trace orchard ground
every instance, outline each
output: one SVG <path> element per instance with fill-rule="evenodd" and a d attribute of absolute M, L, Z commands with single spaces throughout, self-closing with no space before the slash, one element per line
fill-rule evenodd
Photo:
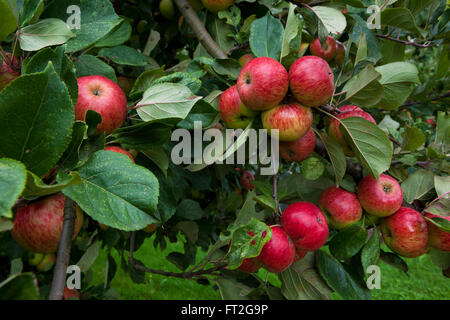
<path fill-rule="evenodd" d="M 381 276 L 381 290 L 371 290 L 373 300 L 402 300 L 406 299 L 419 300 L 447 300 L 450 296 L 450 279 L 442 276 L 442 271 L 430 261 L 430 256 L 426 254 L 418 258 L 412 259 L 404 258 L 409 268 L 409 276 L 403 272 L 385 263 L 380 260 Z M 204 299 L 221 299 L 219 291 L 211 285 L 205 286 L 198 284 L 194 281 L 147 274 L 145 284 L 136 284 L 129 277 L 118 265 L 118 273 L 112 281 L 112 286 L 117 292 L 120 299 L 173 299 L 178 300 L 187 299 L 191 300 Z M 136 258 L 140 260 L 150 267 L 177 272 L 177 268 L 166 260 L 165 256 L 171 252 L 183 252 L 183 237 L 179 237 L 178 243 L 168 243 L 167 248 L 163 251 L 153 248 L 153 236 L 146 239 L 143 245 L 135 254 Z M 102 250 L 93 267 L 94 275 L 93 279 L 97 280 L 94 284 L 100 284 L 104 276 L 107 253 Z M 268 280 L 277 285 L 281 285 L 277 277 L 273 274 L 269 274 Z M 119 262 L 118 253 L 113 249 L 113 257 Z M 263 279 L 267 276 L 265 270 L 260 270 L 260 274 Z M 197 259 L 201 259 L 206 253 L 201 252 L 197 254 Z M 386 246 L 382 245 L 382 250 L 389 251 Z"/>

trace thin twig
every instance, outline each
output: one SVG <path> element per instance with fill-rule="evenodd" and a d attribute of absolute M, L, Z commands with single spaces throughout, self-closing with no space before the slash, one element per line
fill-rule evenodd
<path fill-rule="evenodd" d="M 418 48 L 427 48 L 431 46 L 432 46 L 432 44 L 431 42 L 427 42 L 423 44 L 421 44 L 417 43 L 412 40 L 411 41 L 401 40 L 397 38 L 393 38 L 388 35 L 386 35 L 376 34 L 376 37 L 392 41 L 399 43 L 401 43 L 405 45 L 414 46 Z"/>

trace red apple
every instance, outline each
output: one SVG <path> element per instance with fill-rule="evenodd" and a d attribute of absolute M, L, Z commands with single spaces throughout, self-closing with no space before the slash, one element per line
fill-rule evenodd
<path fill-rule="evenodd" d="M 290 68 L 289 73 L 289 85 L 292 93 L 297 100 L 304 105 L 312 107 L 321 105 L 328 102 L 332 96 L 334 91 L 334 75 L 328 63 L 322 58 L 314 56 L 303 56 L 295 61 Z"/>
<path fill-rule="evenodd" d="M 296 248 L 296 252 L 294 260 L 294 262 L 296 262 L 304 258 L 308 252 L 309 251 L 307 251 L 300 249 Z"/>
<path fill-rule="evenodd" d="M 220 114 L 222 119 L 229 128 L 237 129 L 240 128 L 244 129 L 249 124 L 256 114 L 255 112 L 244 105 L 240 98 L 236 85 L 233 85 L 224 92 L 222 94 L 219 102 L 219 106 Z"/>
<path fill-rule="evenodd" d="M 341 42 L 337 41 L 336 42 L 336 54 L 334 58 L 334 61 L 337 65 L 342 66 L 345 59 L 346 52 L 346 48 Z"/>
<path fill-rule="evenodd" d="M 12 56 L 10 53 L 6 53 L 4 58 L 3 59 L 2 64 L 0 67 L 0 91 L 4 88 L 11 82 L 15 79 L 20 76 L 20 63 L 16 58 L 12 58 Z"/>
<path fill-rule="evenodd" d="M 276 106 L 281 102 L 287 93 L 289 82 L 288 74 L 284 66 L 274 59 L 267 57 L 258 57 L 250 61 L 242 68 L 237 81 L 237 88 L 242 102 L 249 108 L 253 110 L 266 110 Z"/>
<path fill-rule="evenodd" d="M 284 230 L 293 241 L 297 250 L 312 251 L 316 250 L 323 246 L 328 239 L 329 231 L 325 216 L 317 206 L 309 202 L 295 202 L 287 207 L 283 212 L 281 219 L 281 224 Z"/>
<path fill-rule="evenodd" d="M 129 157 L 134 164 L 135 162 L 133 156 L 128 152 L 122 148 L 117 146 L 107 146 L 103 149 L 106 151 L 110 151 L 120 153 L 125 155 Z"/>
<path fill-rule="evenodd" d="M 439 228 L 431 222 L 427 220 L 428 232 L 428 242 L 429 246 L 438 250 L 445 251 L 450 251 L 450 233 L 444 231 Z M 450 217 L 441 216 L 425 212 L 425 216 L 431 219 L 437 217 L 445 219 L 450 221 Z"/>
<path fill-rule="evenodd" d="M 38 201 L 17 209 L 13 227 L 11 234 L 15 241 L 24 248 L 30 251 L 40 253 L 51 253 L 56 252 L 58 245 L 63 224 L 63 220 L 65 197 L 62 193 L 50 196 Z M 75 224 L 73 239 L 76 237 L 82 225 L 83 221 L 82 211 L 77 207 L 76 212 L 77 216 Z"/>
<path fill-rule="evenodd" d="M 378 179 L 378 181 L 370 175 L 365 176 L 359 183 L 357 189 L 357 195 L 361 205 L 367 213 L 379 217 L 385 217 L 393 214 L 400 208 L 403 201 L 403 192 L 399 183 L 393 178 L 385 174 L 381 174 Z"/>
<path fill-rule="evenodd" d="M 336 140 L 342 147 L 345 155 L 350 157 L 355 155 L 346 141 L 340 129 L 340 122 L 335 119 L 330 117 L 327 130 L 329 136 Z M 356 106 L 350 105 L 346 105 L 338 109 L 343 112 L 337 115 L 336 118 L 340 119 L 340 120 L 351 117 L 361 117 L 375 124 L 377 123 L 370 114 L 364 111 L 360 108 Z"/>
<path fill-rule="evenodd" d="M 336 56 L 336 42 L 334 38 L 329 36 L 327 36 L 323 48 L 321 45 L 319 38 L 316 38 L 312 43 L 310 47 L 311 54 L 315 56 L 319 57 L 329 62 Z"/>
<path fill-rule="evenodd" d="M 306 159 L 311 155 L 314 150 L 316 142 L 316 137 L 313 130 L 311 128 L 303 137 L 295 141 L 291 142 L 280 142 L 279 146 L 279 150 L 281 158 L 291 162 L 296 161 L 302 161 Z"/>
<path fill-rule="evenodd" d="M 102 117 L 102 121 L 97 128 L 97 133 L 103 133 L 108 134 L 120 127 L 126 118 L 127 112 L 127 102 L 125 94 L 116 83 L 103 76 L 96 75 L 98 76 L 87 76 L 78 78 L 78 85 L 79 91 L 78 96 L 78 100 L 75 106 L 75 114 L 76 120 L 80 120 L 84 121 L 86 112 L 89 109 L 98 112 Z"/>
<path fill-rule="evenodd" d="M 251 172 L 247 171 L 243 171 L 242 175 L 240 179 L 240 183 L 243 188 L 247 190 L 252 190 L 256 187 L 249 181 L 253 181 L 255 180 L 254 176 Z"/>
<path fill-rule="evenodd" d="M 401 207 L 392 215 L 383 219 L 380 226 L 384 241 L 391 250 L 402 256 L 411 258 L 420 256 L 428 251 L 428 231 L 426 221 L 419 212 L 416 211 L 407 207 Z"/>
<path fill-rule="evenodd" d="M 249 62 L 255 58 L 253 55 L 254 54 L 249 53 L 247 54 L 245 54 L 241 56 L 238 60 L 238 61 L 242 68 L 243 67 Z"/>
<path fill-rule="evenodd" d="M 63 293 L 63 300 L 68 300 L 72 298 L 73 298 L 76 300 L 77 300 L 81 299 L 81 295 L 79 291 L 75 289 L 71 289 L 67 287 L 65 287 Z"/>
<path fill-rule="evenodd" d="M 218 13 L 216 12 L 222 11 L 227 9 L 234 4 L 234 0 L 202 0 L 202 3 L 205 8 L 209 11 L 213 13 Z"/>
<path fill-rule="evenodd" d="M 240 271 L 248 273 L 253 273 L 257 272 L 260 268 L 261 267 L 261 263 L 255 258 L 245 258 L 242 262 L 242 263 L 238 268 Z"/>
<path fill-rule="evenodd" d="M 289 267 L 293 263 L 295 256 L 295 249 L 294 245 L 292 241 L 281 227 L 277 226 L 271 226 L 272 234 L 271 238 L 263 247 L 257 259 L 262 263 L 264 268 L 269 271 L 274 273 L 278 273 L 283 271 Z"/>
<path fill-rule="evenodd" d="M 321 193 L 318 204 L 326 216 L 328 224 L 336 229 L 342 229 L 360 220 L 362 213 L 362 209 L 357 197 L 356 194 L 335 186 L 331 186 Z"/>
<path fill-rule="evenodd" d="M 281 105 L 263 112 L 261 116 L 263 127 L 268 130 L 268 134 L 271 135 L 271 130 L 275 129 L 279 129 L 279 141 L 295 141 L 303 137 L 311 128 L 313 120 L 313 115 L 312 110 L 308 107 L 303 106 L 297 103 L 292 103 L 290 104 Z"/>

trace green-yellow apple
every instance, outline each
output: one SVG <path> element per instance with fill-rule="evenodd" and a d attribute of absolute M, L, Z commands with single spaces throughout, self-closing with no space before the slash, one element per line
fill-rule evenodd
<path fill-rule="evenodd" d="M 442 230 L 435 225 L 431 222 L 427 220 L 428 230 L 428 242 L 429 246 L 438 250 L 450 252 L 450 233 Z M 430 212 L 425 212 L 426 217 L 431 219 L 437 217 L 450 221 L 450 217 L 441 216 L 429 213 Z"/>
<path fill-rule="evenodd" d="M 5 87 L 11 82 L 15 79 L 20 76 L 20 63 L 17 59 L 12 57 L 11 53 L 6 53 L 4 58 L 0 67 L 0 90 L 1 90 Z"/>
<path fill-rule="evenodd" d="M 128 152 L 122 148 L 117 146 L 107 146 L 103 149 L 106 151 L 110 151 L 120 153 L 125 155 L 129 157 L 134 164 L 135 162 L 133 156 Z"/>
<path fill-rule="evenodd" d="M 257 259 L 261 262 L 264 268 L 269 271 L 274 273 L 278 273 L 283 271 L 289 267 L 293 263 L 295 256 L 295 247 L 292 241 L 281 227 L 277 226 L 271 226 L 272 233 L 272 237 L 269 241 L 265 243 Z"/>
<path fill-rule="evenodd" d="M 281 216 L 281 224 L 286 233 L 294 242 L 296 248 L 301 251 L 296 253 L 301 256 L 302 251 L 312 251 L 317 250 L 324 245 L 328 238 L 329 231 L 325 216 L 317 206 L 312 203 L 299 201 L 301 202 L 296 202 L 286 207 Z"/>
<path fill-rule="evenodd" d="M 313 116 L 311 108 L 303 106 L 298 103 L 293 103 L 289 104 L 281 105 L 263 112 L 261 116 L 263 127 L 267 130 L 269 135 L 271 134 L 271 130 L 275 129 L 279 129 L 279 141 L 296 141 L 304 136 L 311 128 L 313 120 Z"/>
<path fill-rule="evenodd" d="M 36 266 L 37 270 L 45 272 L 51 270 L 53 267 L 56 261 L 56 255 L 53 253 L 48 253 L 50 254 L 45 254 L 41 262 L 37 265 Z"/>
<path fill-rule="evenodd" d="M 249 62 L 255 58 L 252 53 L 248 53 L 243 55 L 238 59 L 239 65 L 240 63 L 241 67 L 243 67 Z"/>
<path fill-rule="evenodd" d="M 204 7 L 209 11 L 213 13 L 218 13 L 216 12 L 222 11 L 227 9 L 234 4 L 234 0 L 201 0 Z"/>
<path fill-rule="evenodd" d="M 313 130 L 309 128 L 309 130 L 304 136 L 299 139 L 295 141 L 289 142 L 280 142 L 279 147 L 280 156 L 287 161 L 293 162 L 294 161 L 302 161 L 308 158 L 313 152 L 315 147 L 316 141 L 316 137 Z"/>
<path fill-rule="evenodd" d="M 370 175 L 365 176 L 358 184 L 357 191 L 358 200 L 365 211 L 371 215 L 378 217 L 385 217 L 393 214 L 401 207 L 403 200 L 403 192 L 399 183 L 393 178 L 385 174 L 381 174 L 378 179 L 378 181 Z"/>
<path fill-rule="evenodd" d="M 33 266 L 37 266 L 43 259 L 44 258 L 44 254 L 38 253 L 30 253 L 28 261 L 29 264 Z"/>
<path fill-rule="evenodd" d="M 310 50 L 312 55 L 315 56 L 319 57 L 327 61 L 328 62 L 332 61 L 335 57 L 337 48 L 335 39 L 333 37 L 327 36 L 324 44 L 322 47 L 319 38 L 317 38 L 311 43 Z"/>
<path fill-rule="evenodd" d="M 171 20 L 174 18 L 175 14 L 175 10 L 174 5 L 172 0 L 161 0 L 159 4 L 159 8 L 162 16 L 169 20 Z"/>
<path fill-rule="evenodd" d="M 303 56 L 295 61 L 291 66 L 289 72 L 289 86 L 292 93 L 297 100 L 304 105 L 312 107 L 318 106 L 328 102 L 334 93 L 334 75 L 328 63 L 322 58 L 314 56 Z"/>
<path fill-rule="evenodd" d="M 323 211 L 327 219 L 328 224 L 335 229 L 342 229 L 360 220 L 362 213 L 362 209 L 357 197 L 356 194 L 339 187 L 331 186 L 321 193 L 318 204 Z"/>
<path fill-rule="evenodd" d="M 241 128 L 243 129 L 247 127 L 247 126 L 256 115 L 255 111 L 250 109 L 241 101 L 236 85 L 234 85 L 223 92 L 219 101 L 219 109 L 221 117 L 227 127 L 235 129 Z"/>
<path fill-rule="evenodd" d="M 400 207 L 394 214 L 382 219 L 380 226 L 384 241 L 391 250 L 402 256 L 412 258 L 420 256 L 428 251 L 428 230 L 426 221 L 419 212 L 407 207 Z"/>
<path fill-rule="evenodd" d="M 63 194 L 56 194 L 29 204 L 23 207 L 19 207 L 16 214 L 13 228 L 11 234 L 15 241 L 24 248 L 30 251 L 38 253 L 51 253 L 56 252 L 58 245 L 63 224 L 63 220 L 65 197 Z M 76 237 L 83 223 L 83 215 L 81 210 L 77 206 L 76 213 L 76 218 L 73 239 Z"/>
<path fill-rule="evenodd" d="M 237 81 L 237 89 L 242 102 L 249 108 L 253 110 L 266 110 L 277 106 L 283 99 L 286 95 L 289 84 L 288 74 L 284 66 L 274 59 L 267 57 L 259 57 L 253 59 L 242 68 Z"/>
<path fill-rule="evenodd" d="M 330 117 L 329 119 L 327 131 L 329 136 L 338 142 L 341 146 L 343 150 L 345 155 L 351 157 L 355 155 L 346 141 L 343 134 L 340 129 L 340 121 Z M 347 105 L 339 108 L 341 112 L 335 117 L 341 120 L 346 118 L 355 117 L 361 117 L 375 124 L 377 123 L 372 116 L 358 107 L 353 105 Z"/>
<path fill-rule="evenodd" d="M 108 134 L 120 127 L 126 118 L 127 112 L 127 100 L 125 94 L 116 83 L 103 76 L 97 75 L 93 76 L 87 76 L 78 78 L 78 87 L 79 89 L 77 102 L 75 106 L 75 119 L 84 121 L 86 112 L 88 109 L 98 112 L 102 117 L 102 121 L 97 127 L 97 133 L 103 133 Z"/>

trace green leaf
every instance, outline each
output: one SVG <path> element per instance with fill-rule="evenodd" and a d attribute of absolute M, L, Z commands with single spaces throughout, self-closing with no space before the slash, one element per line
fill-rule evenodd
<path fill-rule="evenodd" d="M 349 35 L 350 39 L 349 40 L 354 43 L 358 43 L 359 37 L 364 33 L 367 44 L 367 55 L 366 60 L 375 63 L 379 60 L 382 56 L 379 44 L 374 32 L 367 27 L 367 21 L 360 16 L 356 13 L 349 12 L 347 15 L 351 16 L 355 21 L 355 23 Z"/>
<path fill-rule="evenodd" d="M 286 270 L 278 274 L 278 276 L 282 283 L 281 291 L 285 298 L 289 300 L 330 300 L 331 298 L 332 291 L 320 276 L 315 267 L 315 254 L 312 251 L 299 261 L 294 263 Z"/>
<path fill-rule="evenodd" d="M 176 215 L 182 218 L 189 220 L 196 220 L 201 219 L 203 215 L 203 211 L 200 206 L 200 204 L 196 201 L 189 199 L 185 199 L 181 201 L 181 202 L 178 206 L 176 211 Z"/>
<path fill-rule="evenodd" d="M 226 10 L 220 11 L 218 13 L 218 18 L 221 19 L 225 19 L 226 23 L 236 28 L 239 24 L 241 19 L 241 10 L 236 6 L 234 5 L 232 6 Z"/>
<path fill-rule="evenodd" d="M 415 33 L 421 36 L 420 31 L 417 27 L 413 16 L 409 10 L 405 8 L 385 8 L 381 13 L 381 26 L 388 26 L 401 29 Z"/>
<path fill-rule="evenodd" d="M 0 16 L 2 17 L 0 21 L 0 42 L 4 40 L 10 34 L 16 30 L 17 26 L 17 20 L 12 9 L 9 6 L 5 0 L 0 0 Z"/>
<path fill-rule="evenodd" d="M 159 192 L 159 186 L 156 177 L 146 168 L 133 164 L 127 156 L 118 153 L 103 151 L 96 151 L 78 171 L 83 180 L 81 184 L 69 187 L 63 190 L 64 194 L 73 199 L 81 208 L 85 212 L 95 220 L 117 229 L 126 231 L 139 230 L 157 221 L 149 215 L 155 213 Z"/>
<path fill-rule="evenodd" d="M 4 158 L 0 158 L 0 194 L 2 195 L 0 198 L 0 216 L 11 218 L 13 217 L 11 209 L 14 204 L 21 194 L 25 186 L 26 178 L 26 170 L 25 166 L 21 163 L 17 161 L 10 159 Z"/>
<path fill-rule="evenodd" d="M 436 192 L 439 197 L 449 192 L 450 190 L 450 176 L 439 176 L 435 175 L 434 178 L 434 187 L 436 191 Z"/>
<path fill-rule="evenodd" d="M 127 20 L 123 20 L 118 27 L 117 27 L 110 33 L 104 38 L 95 44 L 95 47 L 113 47 L 118 46 L 126 42 L 130 37 L 132 33 L 132 28 L 130 22 Z"/>
<path fill-rule="evenodd" d="M 89 270 L 97 258 L 99 254 L 100 246 L 100 242 L 99 240 L 95 240 L 87 249 L 79 260 L 76 264 L 79 268 L 80 268 L 81 272 L 85 272 Z"/>
<path fill-rule="evenodd" d="M 380 73 L 376 71 L 374 67 L 370 64 L 363 69 L 355 76 L 347 82 L 342 91 L 346 91 L 346 97 L 350 102 L 363 107 L 368 107 L 372 106 L 376 104 L 382 99 L 383 95 L 383 86 L 379 82 L 381 75 Z"/>
<path fill-rule="evenodd" d="M 12 229 L 14 224 L 13 220 L 8 219 L 1 217 L 0 218 L 0 232 L 8 231 Z"/>
<path fill-rule="evenodd" d="M 316 157 L 312 156 L 301 162 L 301 171 L 304 177 L 308 180 L 315 180 L 319 178 L 323 173 L 325 169 L 325 167 L 321 159 L 320 159 Z"/>
<path fill-rule="evenodd" d="M 424 197 L 429 191 L 433 189 L 434 185 L 434 175 L 431 171 L 425 170 L 418 170 L 410 175 L 407 179 L 402 182 L 401 186 L 404 194 L 404 198 L 406 202 L 411 203 L 416 199 L 420 199 Z"/>
<path fill-rule="evenodd" d="M 249 44 L 253 54 L 257 57 L 270 57 L 276 60 L 279 60 L 281 54 L 284 30 L 282 23 L 268 12 L 265 16 L 252 22 L 250 30 Z"/>
<path fill-rule="evenodd" d="M 255 257 L 259 255 L 265 243 L 269 241 L 272 235 L 272 232 L 269 226 L 262 222 L 252 217 L 249 223 L 232 230 L 231 240 L 231 244 L 228 256 L 229 261 L 228 266 L 229 269 L 237 269 L 241 264 L 243 259 Z"/>
<path fill-rule="evenodd" d="M 365 60 L 367 56 L 367 43 L 366 38 L 364 33 L 361 33 L 357 44 L 358 49 L 357 51 L 355 60 L 354 65 L 355 69 L 359 62 L 360 62 Z"/>
<path fill-rule="evenodd" d="M 379 123 L 378 122 L 378 127 L 383 130 L 386 134 L 389 134 L 389 129 L 396 130 L 400 127 L 400 123 L 394 120 L 388 114 L 384 116 L 383 120 Z"/>
<path fill-rule="evenodd" d="M 66 86 L 59 78 L 50 61 L 45 72 L 21 76 L 0 92 L 0 157 L 6 157 L 15 159 L 24 163 L 28 169 L 39 176 L 46 174 L 56 163 L 63 153 L 70 141 L 74 116 L 73 106 Z"/>
<path fill-rule="evenodd" d="M 76 167 L 80 159 L 80 151 L 82 144 L 84 140 L 87 135 L 88 127 L 86 123 L 81 121 L 75 121 L 73 126 L 72 135 L 72 139 L 69 145 L 62 156 L 59 161 L 59 165 L 60 169 L 65 170 L 70 170 Z M 86 113 L 90 115 L 90 112 Z"/>
<path fill-rule="evenodd" d="M 331 7 L 319 6 L 313 6 L 313 10 L 322 22 L 327 29 L 328 33 L 335 34 L 341 34 L 345 29 L 347 25 L 346 19 L 344 15 L 343 15 L 341 11 Z"/>
<path fill-rule="evenodd" d="M 74 185 L 80 184 L 82 181 L 80 176 L 76 171 L 69 174 L 60 174 L 58 177 L 58 183 L 49 185 L 45 184 L 40 178 L 31 172 L 27 171 L 27 180 L 25 189 L 22 196 L 29 198 L 39 197 L 53 194 L 58 192 L 69 186 Z"/>
<path fill-rule="evenodd" d="M 355 224 L 347 227 L 337 233 L 331 240 L 329 246 L 330 251 L 336 259 L 341 260 L 346 260 L 356 255 L 359 251 L 364 245 L 366 241 L 367 237 L 367 231 L 363 226 Z"/>
<path fill-rule="evenodd" d="M 219 289 L 221 296 L 223 300 L 248 300 L 251 299 L 247 296 L 241 293 L 246 286 L 243 284 L 234 280 L 221 277 L 217 277 L 215 281 Z"/>
<path fill-rule="evenodd" d="M 75 62 L 77 77 L 80 77 L 94 75 L 101 75 L 117 83 L 117 79 L 116 77 L 115 70 L 110 66 L 104 62 L 97 58 L 91 55 L 83 54 L 78 58 Z"/>
<path fill-rule="evenodd" d="M 420 128 L 407 126 L 404 131 L 403 136 L 404 140 L 403 141 L 402 150 L 410 151 L 414 151 L 420 148 L 425 143 L 426 139 L 424 133 L 419 129 Z"/>
<path fill-rule="evenodd" d="M 212 68 L 217 74 L 222 75 L 228 76 L 229 78 L 233 80 L 237 80 L 239 74 L 242 67 L 240 65 L 236 60 L 228 58 L 229 59 L 215 59 L 212 65 L 211 66 Z"/>
<path fill-rule="evenodd" d="M 135 49 L 127 46 L 122 45 L 120 46 L 112 47 L 108 48 L 104 48 L 99 51 L 98 56 L 108 58 L 113 62 L 121 65 L 138 66 L 146 66 L 147 62 L 146 56 L 139 52 Z"/>
<path fill-rule="evenodd" d="M 153 81 L 165 75 L 164 69 L 162 66 L 161 68 L 157 68 L 145 71 L 146 72 L 141 73 L 137 79 L 136 80 L 130 93 L 130 96 L 133 97 L 133 98 L 147 90 L 151 85 Z"/>
<path fill-rule="evenodd" d="M 28 24 L 36 22 L 38 20 L 44 9 L 44 0 L 27 0 L 23 1 L 23 4 L 20 10 L 19 15 L 19 19 L 21 27 L 23 27 Z"/>
<path fill-rule="evenodd" d="M 435 217 L 431 218 L 431 219 L 425 216 L 424 217 L 425 219 L 431 222 L 440 229 L 448 233 L 450 233 L 450 221 L 440 217 Z"/>
<path fill-rule="evenodd" d="M 347 166 L 346 158 L 342 148 L 336 140 L 331 138 L 327 135 L 323 133 L 318 134 L 323 143 L 330 158 L 331 163 L 335 174 L 335 179 L 337 187 L 342 183 L 342 180 L 345 174 Z"/>
<path fill-rule="evenodd" d="M 338 261 L 327 253 L 322 250 L 317 250 L 318 260 L 318 268 L 321 275 L 329 286 L 340 295 L 343 299 L 350 300 L 367 300 L 372 298 L 367 288 L 362 288 L 357 281 L 354 280 L 352 276 L 348 273 Z"/>
<path fill-rule="evenodd" d="M 433 248 L 430 248 L 429 254 L 432 262 L 439 267 L 444 270 L 450 268 L 450 252 L 448 252 L 437 250 Z"/>
<path fill-rule="evenodd" d="M 194 96 L 192 93 L 186 86 L 179 84 L 167 83 L 163 83 L 152 86 L 143 93 L 143 98 L 137 105 L 137 112 L 141 119 L 145 121 L 172 118 L 185 119 L 195 104 L 202 97 Z"/>
<path fill-rule="evenodd" d="M 361 252 L 361 261 L 363 268 L 364 272 L 366 272 L 368 267 L 372 265 L 377 265 L 380 255 L 380 243 L 377 228 L 376 230 L 376 226 L 372 235 L 364 246 Z"/>
<path fill-rule="evenodd" d="M 437 118 L 436 134 L 434 143 L 438 149 L 439 148 L 443 152 L 448 152 L 448 149 L 450 145 L 450 114 L 448 114 L 442 111 L 438 111 Z"/>
<path fill-rule="evenodd" d="M 161 170 L 166 177 L 167 175 L 167 171 L 169 166 L 169 162 L 170 160 L 168 156 L 164 150 L 160 147 L 155 148 L 142 151 L 142 153 L 155 163 Z"/>
<path fill-rule="evenodd" d="M 380 174 L 389 169 L 391 163 L 393 151 L 392 148 L 392 144 L 385 133 L 373 123 L 360 117 L 349 117 L 351 118 L 342 119 L 340 129 L 346 139 L 349 143 L 359 162 L 373 177 L 377 178 Z"/>
<path fill-rule="evenodd" d="M 193 107 L 188 115 L 184 120 L 180 121 L 177 125 L 178 127 L 190 130 L 194 130 L 194 122 L 199 120 L 202 124 L 202 128 L 206 128 L 213 124 L 216 119 L 219 115 L 217 110 L 212 106 L 204 100 L 199 100 Z"/>
<path fill-rule="evenodd" d="M 380 250 L 380 259 L 384 262 L 406 273 L 407 275 L 408 271 L 408 266 L 405 261 L 396 254 L 390 252 L 386 252 L 382 250 Z"/>
<path fill-rule="evenodd" d="M 21 29 L 19 36 L 19 43 L 22 50 L 27 51 L 37 51 L 45 47 L 63 44 L 75 36 L 68 27 L 66 23 L 60 19 L 51 18 L 42 20 L 34 24 L 29 25 Z"/>
<path fill-rule="evenodd" d="M 37 285 L 38 282 L 36 277 L 31 271 L 26 273 L 16 274 L 8 278 L 0 283 L 0 300 L 39 300 L 39 289 Z"/>
<path fill-rule="evenodd" d="M 264 195 L 257 195 L 254 200 L 263 206 L 264 206 L 270 209 L 275 212 L 276 210 L 276 203 L 273 197 L 274 196 Z"/>
<path fill-rule="evenodd" d="M 46 48 L 36 53 L 22 68 L 22 74 L 27 74 L 43 72 L 51 60 L 55 69 L 60 78 L 65 84 L 69 91 L 73 104 L 75 104 L 78 98 L 78 88 L 76 72 L 74 64 L 64 53 L 65 48 L 64 46 L 60 46 L 54 49 Z"/>
<path fill-rule="evenodd" d="M 295 10 L 297 6 L 291 3 L 289 3 L 289 9 L 288 16 L 287 20 L 282 43 L 282 48 L 281 52 L 280 61 L 291 52 L 290 47 L 291 42 L 297 35 L 299 31 L 299 21 L 296 15 L 295 14 Z"/>
<path fill-rule="evenodd" d="M 43 18 L 48 17 L 58 18 L 64 21 L 68 20 L 67 8 L 72 5 L 76 5 L 80 8 L 81 18 L 80 29 L 73 29 L 73 31 L 77 36 L 67 42 L 67 52 L 76 52 L 85 49 L 101 40 L 117 27 L 122 22 L 121 18 L 117 16 L 110 0 L 58 0 L 50 3 L 46 8 L 42 16 Z"/>
<path fill-rule="evenodd" d="M 208 18 L 207 28 L 213 38 L 220 48 L 224 51 L 228 50 L 234 46 L 235 42 L 233 38 L 228 35 L 234 35 L 233 29 L 231 25 L 225 23 L 224 21 L 213 15 Z"/>

